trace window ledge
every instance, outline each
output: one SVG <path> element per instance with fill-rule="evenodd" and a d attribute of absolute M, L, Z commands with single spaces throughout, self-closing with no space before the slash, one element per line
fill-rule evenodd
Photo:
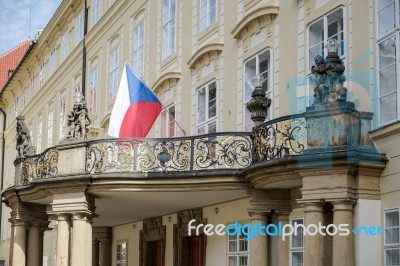
<path fill-rule="evenodd" d="M 381 139 L 395 134 L 400 133 L 400 121 L 396 121 L 381 127 L 370 132 L 372 139 L 375 140 Z"/>

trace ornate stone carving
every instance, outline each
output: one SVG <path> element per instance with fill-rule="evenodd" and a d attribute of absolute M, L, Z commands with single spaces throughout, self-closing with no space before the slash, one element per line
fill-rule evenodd
<path fill-rule="evenodd" d="M 311 67 L 311 71 L 314 75 L 314 94 L 315 100 L 314 104 L 331 104 L 337 102 L 345 102 L 346 100 L 347 89 L 342 85 L 346 79 L 344 74 L 345 67 L 337 52 L 338 44 L 337 46 L 336 40 L 330 40 L 327 46 L 329 51 L 328 55 L 325 60 L 322 56 L 318 55 L 315 58 L 315 65 Z"/>
<path fill-rule="evenodd" d="M 74 104 L 73 109 L 68 115 L 68 124 L 69 130 L 68 134 L 67 139 L 85 139 L 87 138 L 87 134 L 89 130 L 88 127 L 91 123 L 91 121 L 88 115 L 88 110 L 86 106 L 86 102 L 83 97 L 81 97 L 77 96 L 77 99 Z"/>
<path fill-rule="evenodd" d="M 267 111 L 270 106 L 271 102 L 271 100 L 270 99 L 266 97 L 266 94 L 261 85 L 264 81 L 262 75 L 259 75 L 252 79 L 253 80 L 255 84 L 255 88 L 252 93 L 252 98 L 247 104 L 247 108 L 250 112 L 252 121 L 254 122 L 256 126 L 261 125 L 265 120 L 267 115 Z"/>
<path fill-rule="evenodd" d="M 35 148 L 32 144 L 29 129 L 26 124 L 25 121 L 25 117 L 20 115 L 15 119 L 17 119 L 17 123 L 16 130 L 17 131 L 16 138 L 16 149 L 18 153 L 17 158 L 17 159 L 24 158 L 26 157 L 24 156 L 30 156 L 35 154 Z"/>

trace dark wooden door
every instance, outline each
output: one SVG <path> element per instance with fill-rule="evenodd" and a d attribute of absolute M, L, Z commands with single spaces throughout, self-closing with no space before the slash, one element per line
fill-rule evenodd
<path fill-rule="evenodd" d="M 202 260 L 203 256 L 202 257 L 203 251 L 202 237 L 198 236 L 195 237 L 191 237 L 190 240 L 190 266 L 202 266 L 203 264 Z"/>

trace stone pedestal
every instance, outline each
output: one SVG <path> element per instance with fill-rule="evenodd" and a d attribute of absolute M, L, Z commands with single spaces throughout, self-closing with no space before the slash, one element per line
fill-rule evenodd
<path fill-rule="evenodd" d="M 368 134 L 373 114 L 368 112 L 361 112 L 356 110 L 353 102 L 337 102 L 336 103 L 326 104 L 315 104 L 312 106 L 307 108 L 304 114 L 307 122 L 307 138 L 308 152 L 312 152 L 314 150 L 336 150 L 353 148 L 354 149 L 366 149 L 377 152 Z"/>

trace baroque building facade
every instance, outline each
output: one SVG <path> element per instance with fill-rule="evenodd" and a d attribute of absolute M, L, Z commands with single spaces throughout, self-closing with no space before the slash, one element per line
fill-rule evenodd
<path fill-rule="evenodd" d="M 136 0 L 64 0 L 50 21 L 11 76 L 0 95 L 4 130 L 2 134 L 2 188 L 0 265 L 159 265 L 398 265 L 400 261 L 400 216 L 399 145 L 398 68 L 400 13 L 399 0 L 298 0 L 294 1 L 262 0 L 229 1 L 225 0 Z M 146 139 L 110 140 L 106 133 L 124 63 L 127 62 L 161 100 L 164 108 Z M 296 235 L 287 237 L 255 235 L 250 238 L 228 230 L 225 235 L 211 234 L 204 224 L 228 226 L 235 223 L 257 226 L 280 225 L 345 225 L 361 230 L 344 235 Z M 329 58 L 334 53 L 343 64 L 347 97 L 314 101 L 314 94 L 339 85 L 325 83 L 326 76 L 340 72 L 334 67 L 318 76 L 316 57 Z M 78 92 L 84 94 L 91 123 L 86 139 L 68 140 L 68 114 L 72 109 Z M 252 100 L 259 96 L 268 98 L 268 109 L 261 120 L 255 124 Z M 22 143 L 14 137 L 18 126 L 34 147 L 36 152 L 23 153 L 15 148 Z M 263 83 L 253 86 L 251 80 L 261 75 Z M 332 53 L 328 44 L 334 39 L 338 46 Z M 377 228 L 378 235 L 362 228 Z M 243 232 L 248 234 L 256 227 L 247 227 Z M 21 129 L 22 115 L 26 125 Z"/>

